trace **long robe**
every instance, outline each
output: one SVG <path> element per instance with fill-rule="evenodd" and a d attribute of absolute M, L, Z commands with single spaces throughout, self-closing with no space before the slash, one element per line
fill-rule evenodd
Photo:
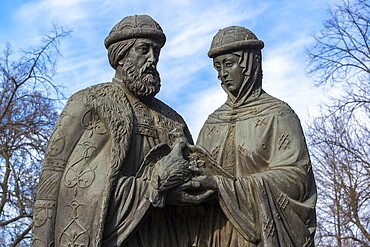
<path fill-rule="evenodd" d="M 170 229 L 163 224 L 168 224 L 167 209 L 153 209 L 149 199 L 150 189 L 149 180 L 137 174 L 143 159 L 150 149 L 160 143 L 173 144 L 174 140 L 169 133 L 174 129 L 183 129 L 188 141 L 192 142 L 190 134 L 183 120 L 175 111 L 156 99 L 146 103 L 138 100 L 119 82 L 96 85 L 76 93 L 70 98 L 61 114 L 49 143 L 40 178 L 35 207 L 32 246 L 94 246 L 137 246 L 137 240 L 144 241 L 144 246 L 152 246 L 153 241 L 158 241 L 158 246 L 169 243 L 164 237 Z M 157 219 L 156 224 L 144 224 L 152 219 Z M 157 223 L 165 226 L 158 231 Z M 145 225 L 147 233 L 142 230 Z M 156 235 L 149 235 L 156 231 Z"/>
<path fill-rule="evenodd" d="M 221 177 L 217 179 L 218 188 L 218 203 L 205 204 L 208 214 L 203 222 L 205 230 L 202 238 L 205 242 L 204 246 L 314 246 L 313 239 L 316 226 L 315 206 L 316 202 L 316 189 L 311 165 L 307 147 L 299 119 L 291 108 L 285 103 L 269 95 L 262 90 L 262 73 L 260 61 L 260 56 L 257 51 L 243 52 L 245 70 L 247 75 L 238 95 L 234 96 L 224 87 L 228 95 L 227 102 L 209 116 L 198 137 L 197 144 L 205 147 L 225 170 L 233 175 L 235 179 Z"/>

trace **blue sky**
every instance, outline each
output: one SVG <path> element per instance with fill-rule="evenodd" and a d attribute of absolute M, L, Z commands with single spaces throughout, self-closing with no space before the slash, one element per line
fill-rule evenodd
<path fill-rule="evenodd" d="M 226 100 L 226 95 L 221 88 L 212 65 L 212 60 L 208 58 L 207 54 L 212 38 L 219 29 L 232 25 L 240 25 L 251 29 L 265 44 L 263 51 L 263 88 L 270 94 L 286 102 L 296 111 L 304 126 L 312 115 L 318 113 L 318 106 L 325 98 L 323 90 L 313 87 L 313 79 L 306 76 L 306 59 L 304 51 L 313 42 L 312 34 L 321 30 L 323 21 L 327 18 L 327 8 L 333 6 L 336 0 L 212 0 L 208 1 L 194 0 L 165 0 L 149 1 L 107 0 L 103 1 L 91 0 L 1 0 L 0 17 L 0 45 L 2 50 L 6 41 L 10 42 L 15 51 L 39 44 L 41 37 L 51 29 L 52 23 L 73 30 L 71 36 L 62 40 L 60 51 L 63 55 L 58 61 L 58 69 L 55 82 L 66 87 L 65 95 L 69 96 L 74 92 L 91 85 L 112 80 L 114 70 L 109 66 L 103 41 L 113 26 L 126 15 L 149 14 L 161 25 L 167 37 L 167 42 L 162 51 L 158 67 L 162 80 L 162 88 L 158 97 L 172 107 L 184 117 L 195 139 L 207 116 Z"/>

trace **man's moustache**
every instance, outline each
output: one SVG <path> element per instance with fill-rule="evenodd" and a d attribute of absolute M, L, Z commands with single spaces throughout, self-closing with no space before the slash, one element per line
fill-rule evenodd
<path fill-rule="evenodd" d="M 156 69 L 153 65 L 147 64 L 149 65 L 145 65 L 142 67 L 141 74 L 154 74 L 152 75 L 156 74 Z"/>

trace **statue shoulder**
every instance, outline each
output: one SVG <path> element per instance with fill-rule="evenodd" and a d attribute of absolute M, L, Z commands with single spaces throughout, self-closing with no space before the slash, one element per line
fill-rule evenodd
<path fill-rule="evenodd" d="M 262 112 L 262 114 L 275 115 L 279 117 L 285 118 L 289 118 L 291 120 L 297 120 L 299 123 L 299 119 L 298 117 L 292 108 L 285 102 L 268 94 L 264 94 L 264 101 L 268 102 L 266 104 L 269 106 L 265 108 L 264 112 Z"/>
<path fill-rule="evenodd" d="M 133 111 L 129 101 L 123 89 L 120 85 L 113 83 L 108 82 L 95 85 L 81 90 L 73 94 L 68 101 L 66 107 L 74 109 L 72 107 L 68 107 L 68 105 L 83 105 L 87 108 L 93 111 L 102 120 L 107 124 L 108 128 L 112 131 L 118 129 L 122 127 L 122 123 L 125 123 L 125 129 L 132 129 L 132 125 Z"/>
<path fill-rule="evenodd" d="M 76 92 L 71 96 L 69 100 L 73 100 L 78 101 L 85 103 L 89 103 L 93 101 L 108 99 L 117 94 L 121 94 L 121 97 L 124 92 L 118 85 L 110 82 L 106 82 L 104 83 L 96 84 L 80 90 Z"/>
<path fill-rule="evenodd" d="M 231 104 L 227 102 L 222 105 L 211 114 L 209 116 L 206 122 L 212 124 L 227 123 L 230 121 L 241 121 L 258 117 L 265 117 L 269 116 L 271 117 L 275 115 L 280 116 L 287 116 L 299 119 L 298 118 L 293 110 L 287 103 L 268 94 L 264 92 L 264 93 L 254 100 L 234 108 Z"/>

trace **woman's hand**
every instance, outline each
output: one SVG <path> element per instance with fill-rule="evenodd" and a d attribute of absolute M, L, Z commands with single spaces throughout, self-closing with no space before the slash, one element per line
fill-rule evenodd
<path fill-rule="evenodd" d="M 216 191 L 218 190 L 217 180 L 217 176 L 215 175 L 201 175 L 192 178 L 191 181 L 200 183 L 199 184 L 199 187 L 204 189 Z"/>
<path fill-rule="evenodd" d="M 208 201 L 216 198 L 215 193 L 217 190 L 217 180 L 216 176 L 207 175 L 198 176 L 193 178 L 189 181 L 177 187 L 167 191 L 166 200 L 166 204 L 174 205 L 179 206 L 185 206 L 201 204 Z"/>

